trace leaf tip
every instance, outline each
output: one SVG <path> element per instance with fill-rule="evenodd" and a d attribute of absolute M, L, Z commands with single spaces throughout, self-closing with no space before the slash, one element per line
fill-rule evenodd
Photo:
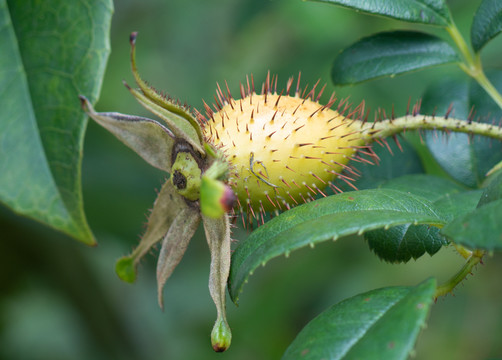
<path fill-rule="evenodd" d="M 117 260 L 115 268 L 116 272 L 120 279 L 124 281 L 129 283 L 133 283 L 136 279 L 137 274 L 136 270 L 136 266 L 134 260 L 131 256 L 125 256 Z"/>

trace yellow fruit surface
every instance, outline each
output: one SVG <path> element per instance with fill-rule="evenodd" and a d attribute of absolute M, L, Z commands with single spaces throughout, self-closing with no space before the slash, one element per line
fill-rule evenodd
<path fill-rule="evenodd" d="M 206 138 L 224 152 L 232 167 L 230 182 L 234 189 L 241 207 L 245 211 L 258 211 L 283 210 L 309 200 L 323 192 L 332 180 L 339 175 L 362 142 L 359 133 L 360 122 L 345 118 L 336 111 L 311 100 L 298 97 L 282 96 L 270 93 L 266 95 L 251 94 L 240 100 L 231 99 L 217 112 L 213 114 L 204 130 Z"/>

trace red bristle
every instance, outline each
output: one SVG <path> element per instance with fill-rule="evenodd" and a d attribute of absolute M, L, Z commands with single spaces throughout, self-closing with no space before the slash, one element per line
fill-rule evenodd
<path fill-rule="evenodd" d="M 245 90 L 243 85 L 240 81 L 239 83 L 239 87 L 240 91 L 241 99 L 244 98 L 245 98 L 246 94 L 245 95 Z"/>
<path fill-rule="evenodd" d="M 222 105 L 221 105 L 216 97 L 216 95 L 214 96 L 215 102 L 215 103 L 217 103 L 212 105 L 216 108 L 215 109 L 217 112 L 221 110 L 222 109 Z"/>
<path fill-rule="evenodd" d="M 265 195 L 266 197 L 272 205 L 276 208 L 277 208 L 277 206 L 272 200 L 268 194 L 267 192 Z"/>
<path fill-rule="evenodd" d="M 315 100 L 317 102 L 319 101 L 327 85 L 328 84 L 324 84 L 324 85 L 319 92 Z"/>
<path fill-rule="evenodd" d="M 408 116 L 410 113 L 410 109 L 411 97 L 409 97 L 406 110 L 406 115 Z"/>
<path fill-rule="evenodd" d="M 317 191 L 324 197 L 327 197 L 327 195 L 320 189 L 316 186 L 315 186 Z"/>
<path fill-rule="evenodd" d="M 403 149 L 396 135 L 393 135 L 393 138 L 400 151 L 403 152 Z"/>
<path fill-rule="evenodd" d="M 284 91 L 284 89 L 283 89 L 280 94 L 274 106 L 274 108 L 277 108 L 278 105 L 282 95 Z M 275 114 L 274 115 L 275 117 Z"/>
<path fill-rule="evenodd" d="M 343 178 L 340 179 L 345 182 L 345 183 L 351 187 L 356 191 L 358 191 L 358 188 L 353 184 L 349 181 Z"/>
<path fill-rule="evenodd" d="M 290 183 L 287 183 L 282 177 L 280 178 L 281 182 L 282 182 L 289 188 L 290 188 L 292 187 L 288 184 Z"/>
<path fill-rule="evenodd" d="M 336 193 L 342 193 L 343 191 L 332 183 L 333 182 L 328 182 L 328 186 Z"/>
<path fill-rule="evenodd" d="M 313 173 L 309 173 L 318 180 L 320 181 L 324 184 L 325 184 L 327 183 L 315 174 Z"/>
<path fill-rule="evenodd" d="M 295 96 L 298 96 L 299 95 L 300 87 L 301 72 L 299 72 L 297 83 L 296 89 Z"/>
<path fill-rule="evenodd" d="M 296 111 L 298 110 L 301 105 L 302 104 L 299 104 L 292 113 L 292 115 L 295 115 Z"/>
<path fill-rule="evenodd" d="M 284 167 L 291 171 L 297 173 L 295 171 L 288 167 L 290 166 L 287 165 Z M 294 184 L 294 181 L 293 182 Z"/>
<path fill-rule="evenodd" d="M 298 204 L 298 203 L 294 197 L 292 197 L 292 196 L 288 191 L 287 194 L 293 201 L 297 206 Z"/>
<path fill-rule="evenodd" d="M 302 184 L 309 189 L 309 191 L 313 193 L 314 194 L 318 194 L 314 191 L 316 190 L 314 190 L 309 186 L 305 183 Z"/>
<path fill-rule="evenodd" d="M 305 100 L 306 99 L 305 94 L 308 88 L 308 82 L 304 89 L 302 93 L 301 98 Z"/>
<path fill-rule="evenodd" d="M 294 77 L 290 77 L 288 80 L 286 87 L 286 92 L 289 97 L 291 87 L 294 80 Z"/>
<path fill-rule="evenodd" d="M 276 110 L 272 117 L 270 121 L 271 122 L 273 123 L 276 115 L 278 111 Z"/>

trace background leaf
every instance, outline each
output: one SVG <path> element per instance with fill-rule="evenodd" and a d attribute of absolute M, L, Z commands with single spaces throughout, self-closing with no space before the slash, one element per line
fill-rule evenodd
<path fill-rule="evenodd" d="M 390 359 L 407 359 L 412 350 L 419 332 L 425 325 L 426 316 L 432 303 L 436 283 L 435 279 L 431 279 L 415 287 L 392 287 L 375 290 L 349 298 L 333 306 L 311 321 L 298 335 L 283 356 L 283 360 L 292 359 Z"/>
<path fill-rule="evenodd" d="M 364 38 L 345 49 L 335 58 L 332 68 L 332 80 L 335 85 L 344 85 L 357 83 L 386 76 L 392 76 L 424 68 L 458 61 L 459 57 L 453 48 L 446 42 L 435 36 L 420 32 L 406 31 L 394 31 L 381 33 Z"/>
<path fill-rule="evenodd" d="M 446 135 L 435 132 L 428 132 L 425 138 L 428 147 L 434 158 L 452 178 L 469 187 L 479 187 L 484 180 L 487 172 L 496 164 L 502 160 L 502 142 L 480 137 L 471 138 L 466 134 L 452 134 Z M 480 86 L 470 80 L 447 79 L 437 83 L 427 89 L 423 97 L 421 112 L 428 114 L 435 113 L 442 116 L 451 104 L 453 109 L 452 116 L 461 119 L 467 119 L 472 109 L 476 121 L 487 122 L 498 121 L 502 116 L 502 111 Z M 488 76 L 496 88 L 502 89 L 502 70 L 488 72 Z"/>
<path fill-rule="evenodd" d="M 30 217 L 64 232 L 88 244 L 95 242 L 84 215 L 81 188 L 81 166 L 83 139 L 87 119 L 79 107 L 78 94 L 84 93 L 94 102 L 98 95 L 109 50 L 109 31 L 112 8 L 111 0 L 83 0 L 70 2 L 62 0 L 42 1 L 0 0 L 0 109 L 0 200 L 15 212 Z"/>
<path fill-rule="evenodd" d="M 440 232 L 456 243 L 467 246 L 472 249 L 502 250 L 502 224 L 500 216 L 502 213 L 502 199 L 491 202 L 463 216 L 456 218 L 445 226 Z"/>
<path fill-rule="evenodd" d="M 466 214 L 461 214 L 443 228 L 441 232 L 455 242 L 469 247 L 473 249 L 502 250 L 502 224 L 501 220 L 502 208 L 502 173 L 498 173 L 484 190 L 477 205 L 477 209 Z"/>
<path fill-rule="evenodd" d="M 502 31 L 502 2 L 499 0 L 483 0 L 483 1 L 475 13 L 471 29 L 471 42 L 473 47 L 476 52 L 480 51 L 484 45 Z"/>
<path fill-rule="evenodd" d="M 325 2 L 357 10 L 370 14 L 384 16 L 410 22 L 414 22 L 432 25 L 446 26 L 452 22 L 450 13 L 446 3 L 442 0 L 365 0 L 315 0 L 321 2 Z"/>
<path fill-rule="evenodd" d="M 442 215 L 437 212 L 429 201 L 417 196 L 399 191 L 388 189 L 370 189 L 353 192 L 347 192 L 325 198 L 299 206 L 288 211 L 273 219 L 253 232 L 248 239 L 239 245 L 233 254 L 229 282 L 229 291 L 233 301 L 237 302 L 239 293 L 248 277 L 260 264 L 264 265 L 270 259 L 283 254 L 287 256 L 292 251 L 307 245 L 352 234 L 361 234 L 365 231 L 387 226 L 392 226 L 409 223 L 443 224 L 444 220 Z"/>

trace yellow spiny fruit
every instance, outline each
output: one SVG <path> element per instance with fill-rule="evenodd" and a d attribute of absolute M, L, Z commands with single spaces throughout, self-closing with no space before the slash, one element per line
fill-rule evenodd
<path fill-rule="evenodd" d="M 360 136 L 361 121 L 351 119 L 330 108 L 336 100 L 333 95 L 327 105 L 320 105 L 315 98 L 315 87 L 304 97 L 299 96 L 300 92 L 298 86 L 295 96 L 283 95 L 271 90 L 272 80 L 268 76 L 261 95 L 257 95 L 248 84 L 247 90 L 241 85 L 241 99 L 237 100 L 233 99 L 229 91 L 225 95 L 218 87 L 215 112 L 206 105 L 207 117 L 204 128 L 204 134 L 207 140 L 223 151 L 232 166 L 232 171 L 229 181 L 237 196 L 240 209 L 250 213 L 257 219 L 256 212 L 284 210 L 313 198 L 319 194 L 324 195 L 323 189 L 330 185 L 335 191 L 341 191 L 330 182 L 337 177 L 349 183 L 356 172 L 347 165 L 350 159 L 356 156 L 356 152 L 366 147 Z M 289 94 L 293 78 L 287 84 L 286 93 Z M 355 112 L 363 114 L 359 106 Z M 342 175 L 343 170 L 349 175 Z"/>

